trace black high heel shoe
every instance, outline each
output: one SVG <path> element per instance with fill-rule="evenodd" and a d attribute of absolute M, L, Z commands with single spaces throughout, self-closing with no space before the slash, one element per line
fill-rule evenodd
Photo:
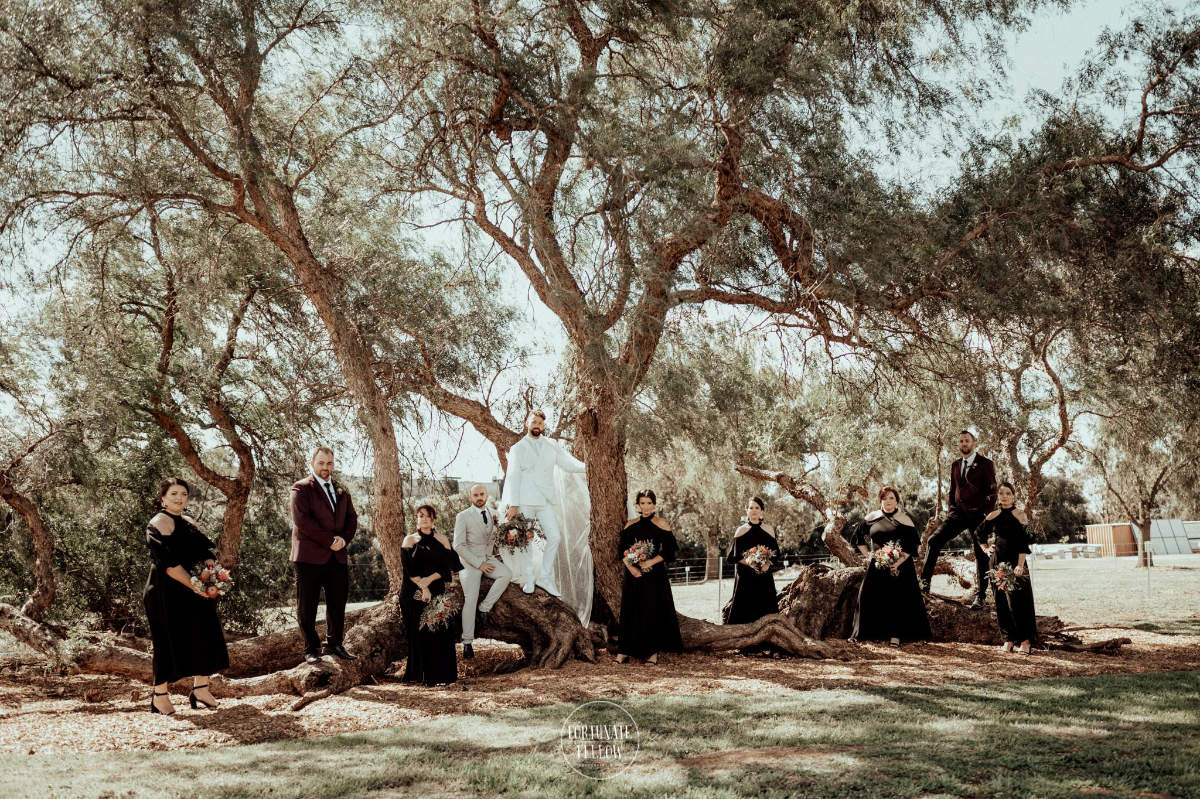
<path fill-rule="evenodd" d="M 197 709 L 200 704 L 207 708 L 211 709 L 215 709 L 219 706 L 214 703 L 210 703 L 198 698 L 195 694 L 196 687 L 195 686 L 189 694 L 189 701 L 192 709 Z M 204 686 L 197 686 L 202 688 L 210 686 L 207 682 Z"/>
<path fill-rule="evenodd" d="M 162 713 L 154 703 L 153 696 L 169 696 L 169 691 L 164 693 L 154 692 L 150 704 L 150 712 L 165 715 L 174 715 L 176 711 L 173 709 L 168 713 Z"/>

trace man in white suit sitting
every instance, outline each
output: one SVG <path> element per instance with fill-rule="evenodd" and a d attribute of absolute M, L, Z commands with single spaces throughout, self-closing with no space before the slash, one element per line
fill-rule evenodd
<path fill-rule="evenodd" d="M 493 539 L 496 520 L 487 508 L 488 492 L 484 486 L 477 484 L 470 489 L 470 498 L 472 505 L 457 514 L 452 545 L 465 567 L 459 574 L 464 594 L 462 625 L 463 659 L 474 658 L 472 645 L 476 623 L 476 606 L 484 626 L 488 623 L 488 615 L 512 579 L 512 572 L 497 556 Z M 478 600 L 483 574 L 491 577 L 494 581 L 482 603 Z"/>
<path fill-rule="evenodd" d="M 502 493 L 501 506 L 510 520 L 519 513 L 539 521 L 546 538 L 540 566 L 535 562 L 529 564 L 523 587 L 524 593 L 533 593 L 536 583 L 553 596 L 562 597 L 554 575 L 555 560 L 561 537 L 556 509 L 555 467 L 568 472 L 586 472 L 586 466 L 545 436 L 545 413 L 537 409 L 528 415 L 525 427 L 526 435 L 511 448 L 508 457 L 508 467 Z"/>

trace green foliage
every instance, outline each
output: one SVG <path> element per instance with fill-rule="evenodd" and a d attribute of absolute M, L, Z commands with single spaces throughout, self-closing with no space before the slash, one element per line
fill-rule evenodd
<path fill-rule="evenodd" d="M 1086 525 L 1094 522 L 1087 508 L 1087 501 L 1078 484 L 1064 477 L 1055 476 L 1048 479 L 1042 487 L 1037 507 L 1038 525 L 1034 527 L 1034 541 L 1052 543 L 1086 541 Z"/>
<path fill-rule="evenodd" d="M 60 622 L 141 635 L 147 634 L 141 596 L 149 569 L 144 530 L 156 510 L 154 500 L 160 482 L 165 475 L 180 474 L 193 485 L 189 510 L 206 536 L 219 541 L 220 527 L 215 493 L 189 474 L 172 442 L 159 435 L 133 445 L 101 452 L 91 452 L 88 441 L 77 438 L 68 441 L 53 464 L 56 484 L 38 491 L 37 498 L 45 521 L 56 539 L 55 571 L 59 595 L 51 616 Z M 294 578 L 288 561 L 290 533 L 285 490 L 283 504 L 274 497 L 255 502 L 245 524 L 234 593 L 221 601 L 221 617 L 229 632 L 258 633 L 272 610 L 291 602 Z M 7 523 L 12 533 L 0 548 L 0 594 L 23 598 L 29 592 L 31 553 L 22 521 L 10 517 Z"/>

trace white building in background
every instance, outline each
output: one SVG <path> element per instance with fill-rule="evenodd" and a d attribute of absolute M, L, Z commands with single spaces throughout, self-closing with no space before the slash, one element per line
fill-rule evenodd
<path fill-rule="evenodd" d="M 1185 521 L 1177 519 L 1156 519 L 1151 522 L 1149 549 L 1151 555 L 1170 555 L 1200 553 L 1200 521 Z M 1086 525 L 1088 545 L 1100 547 L 1099 553 L 1104 556 L 1128 556 L 1137 554 L 1140 531 L 1137 525 L 1129 522 Z"/>

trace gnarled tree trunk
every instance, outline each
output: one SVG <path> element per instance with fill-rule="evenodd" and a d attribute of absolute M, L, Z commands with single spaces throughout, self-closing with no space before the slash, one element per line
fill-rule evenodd
<path fill-rule="evenodd" d="M 705 569 L 704 582 L 720 578 L 721 554 L 719 543 L 720 525 L 715 523 L 706 529 L 705 550 Z"/>
<path fill-rule="evenodd" d="M 14 486 L 8 473 L 3 471 L 0 475 L 0 497 L 21 515 L 31 536 L 35 555 L 34 568 L 35 588 L 19 612 L 35 621 L 40 621 L 53 602 L 57 590 L 53 569 L 54 540 L 35 503 Z"/>
<path fill-rule="evenodd" d="M 615 403 L 610 399 L 600 397 L 601 389 L 595 386 L 590 397 L 587 392 L 581 392 L 585 399 L 576 411 L 576 455 L 587 464 L 587 481 L 591 505 L 590 514 L 591 531 L 589 541 L 595 567 L 596 590 L 608 605 L 614 618 L 619 617 L 623 571 L 619 561 L 619 538 L 627 516 L 628 481 L 625 462 L 626 448 L 626 434 L 624 420 L 608 411 Z"/>
<path fill-rule="evenodd" d="M 824 564 L 812 564 L 801 568 L 799 575 L 783 592 L 780 603 L 781 613 L 805 634 L 817 639 L 845 639 L 851 636 L 859 592 L 865 572 L 863 567 L 832 568 Z M 990 610 L 972 610 L 968 602 L 936 594 L 928 594 L 925 601 L 934 641 L 985 644 L 1000 644 L 1002 639 L 993 614 Z M 1078 651 L 1090 651 L 1113 654 L 1129 639 L 1111 639 L 1087 645 L 1064 633 L 1065 624 L 1056 616 L 1037 616 L 1038 637 L 1047 647 Z"/>

